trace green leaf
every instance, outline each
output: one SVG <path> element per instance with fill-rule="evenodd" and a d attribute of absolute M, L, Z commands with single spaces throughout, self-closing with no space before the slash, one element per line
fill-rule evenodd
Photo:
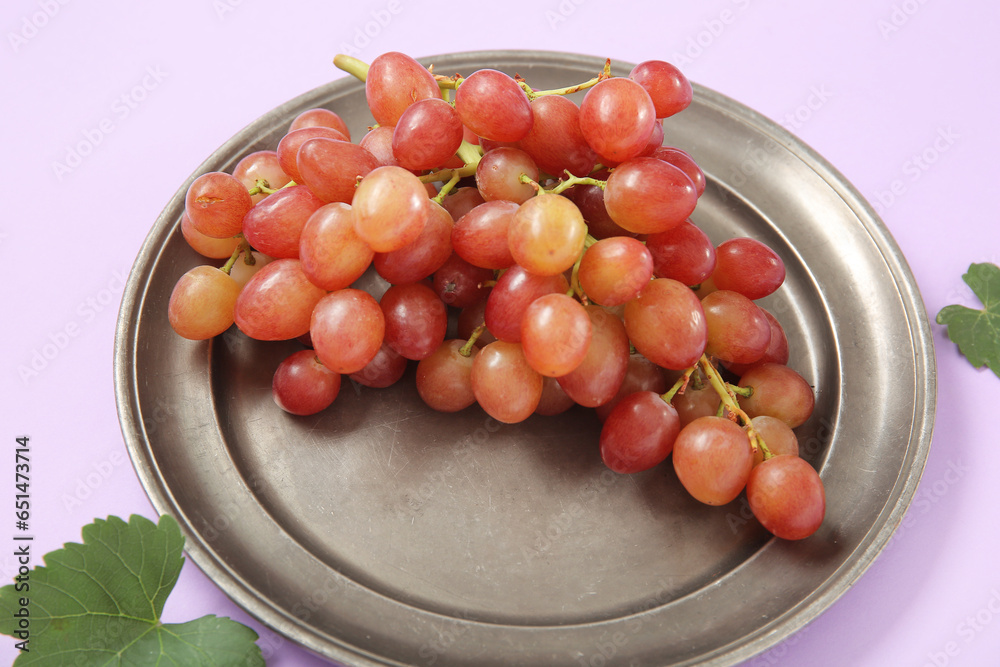
<path fill-rule="evenodd" d="M 45 564 L 15 578 L 15 583 L 0 589 L 0 633 L 14 636 L 22 649 L 13 667 L 119 666 L 132 665 L 214 666 L 261 666 L 265 664 L 253 630 L 230 619 L 209 615 L 187 623 L 161 624 L 160 619 L 165 601 L 176 583 L 183 563 L 184 538 L 174 518 L 164 515 L 157 524 L 134 514 L 127 523 L 118 517 L 98 520 L 82 529 L 83 544 L 69 543 L 43 557 Z M 17 542 L 14 548 L 31 548 L 31 541 Z M 27 612 L 27 627 L 20 623 Z"/>
<path fill-rule="evenodd" d="M 1000 267 L 989 263 L 972 264 L 963 278 L 983 304 L 984 309 L 978 310 L 958 305 L 948 305 L 938 313 L 936 319 L 937 323 L 946 325 L 949 338 L 958 345 L 960 351 L 977 369 L 987 365 L 1000 378 Z"/>

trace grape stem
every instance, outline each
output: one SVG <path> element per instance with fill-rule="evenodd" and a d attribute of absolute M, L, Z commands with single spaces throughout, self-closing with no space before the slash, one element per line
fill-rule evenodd
<path fill-rule="evenodd" d="M 419 178 L 423 183 L 444 182 L 450 182 L 456 175 L 459 179 L 470 176 L 474 176 L 479 163 L 482 157 L 482 153 L 479 147 L 463 139 L 462 143 L 455 154 L 466 164 L 463 167 L 455 169 L 444 169 L 421 175 Z"/>
<path fill-rule="evenodd" d="M 459 353 L 466 357 L 471 357 L 473 347 L 478 339 L 486 329 L 486 324 L 484 322 L 475 328 L 471 334 L 467 342 L 460 348 Z"/>
<path fill-rule="evenodd" d="M 686 389 L 692 376 L 698 368 L 698 365 L 694 365 L 685 370 L 683 374 L 667 392 L 661 395 L 662 399 L 667 402 L 670 403 L 676 394 L 681 393 Z"/>
<path fill-rule="evenodd" d="M 240 241 L 237 247 L 231 256 L 227 261 L 220 269 L 226 274 L 230 274 L 232 268 L 235 263 L 242 254 L 246 253 L 245 263 L 252 266 L 256 261 L 252 254 L 252 250 L 248 241 L 240 234 Z"/>
<path fill-rule="evenodd" d="M 603 190 L 608 182 L 590 177 L 579 177 L 572 174 L 566 170 L 567 179 L 558 182 L 553 188 L 546 190 L 539 183 L 522 173 L 519 178 L 520 182 L 532 185 L 538 194 L 560 194 L 566 190 L 576 185 L 595 185 L 599 187 Z"/>
<path fill-rule="evenodd" d="M 462 178 L 461 174 L 456 171 L 446 183 L 441 188 L 436 196 L 431 199 L 438 204 L 441 204 L 444 197 L 448 195 L 455 186 Z"/>
<path fill-rule="evenodd" d="M 524 90 L 530 101 L 542 96 L 551 95 L 569 95 L 592 87 L 601 81 L 611 77 L 610 68 L 611 63 L 610 58 L 606 60 L 603 70 L 598 76 L 578 84 L 561 88 L 545 90 L 535 90 L 519 75 L 514 77 L 519 86 Z"/>
<path fill-rule="evenodd" d="M 759 448 L 763 453 L 765 461 L 773 456 L 763 439 L 754 428 L 751 419 L 739 405 L 736 392 L 732 386 L 725 382 L 709 359 L 707 355 L 703 354 L 698 363 L 704 373 L 720 398 L 725 408 L 741 422 L 747 433 L 752 451 L 756 453 Z M 740 395 L 748 395 L 741 389 Z"/>
<path fill-rule="evenodd" d="M 343 54 L 337 54 L 334 58 L 333 63 L 336 67 L 348 73 L 363 82 L 366 81 L 369 68 L 368 64 L 356 58 Z"/>

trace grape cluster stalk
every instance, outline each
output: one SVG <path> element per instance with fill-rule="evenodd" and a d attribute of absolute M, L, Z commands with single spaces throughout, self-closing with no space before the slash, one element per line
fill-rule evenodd
<path fill-rule="evenodd" d="M 715 243 L 691 220 L 707 179 L 689 152 L 663 144 L 663 124 L 691 105 L 693 88 L 677 67 L 663 61 L 641 62 L 625 78 L 610 75 L 610 62 L 590 80 L 554 90 L 535 90 L 524 79 L 489 68 L 444 77 L 402 53 L 388 52 L 367 63 L 339 55 L 333 63 L 365 82 L 366 98 L 374 123 L 356 142 L 336 111 L 316 107 L 297 115 L 275 149 L 248 153 L 232 171 L 200 174 L 188 189 L 180 229 L 194 251 L 225 264 L 197 266 L 180 277 L 168 303 L 169 322 L 178 334 L 193 341 L 213 338 L 233 326 L 257 341 L 301 340 L 303 346 L 275 369 L 272 394 L 278 407 L 294 415 L 316 414 L 335 402 L 344 375 L 367 387 L 390 387 L 415 363 L 417 392 L 430 409 L 452 413 L 476 405 L 504 424 L 579 407 L 594 408 L 602 422 L 598 447 L 606 466 L 629 475 L 659 466 L 669 457 L 680 483 L 698 502 L 725 506 L 744 492 L 759 523 L 778 537 L 797 540 L 814 534 L 824 520 L 825 500 L 821 476 L 799 456 L 795 429 L 809 419 L 816 401 L 808 381 L 790 367 L 788 341 L 779 321 L 757 302 L 781 287 L 786 272 L 779 254 L 758 240 L 742 237 Z M 372 270 L 390 285 L 381 295 L 361 287 Z M 583 91 L 579 104 L 565 95 Z"/>

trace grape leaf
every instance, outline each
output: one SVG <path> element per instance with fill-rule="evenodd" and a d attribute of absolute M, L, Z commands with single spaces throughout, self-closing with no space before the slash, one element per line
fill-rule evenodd
<path fill-rule="evenodd" d="M 949 305 L 940 310 L 936 318 L 937 323 L 946 325 L 949 338 L 958 345 L 960 351 L 977 369 L 987 365 L 1000 378 L 1000 267 L 989 263 L 972 264 L 963 278 L 983 304 L 984 309 L 978 310 L 959 305 Z"/>
<path fill-rule="evenodd" d="M 0 589 L 0 633 L 14 636 L 21 651 L 13 667 L 63 667 L 69 665 L 119 666 L 126 665 L 240 666 L 263 667 L 265 663 L 253 630 L 230 619 L 208 615 L 188 623 L 162 624 L 160 619 L 165 601 L 177 581 L 184 559 L 182 553 L 185 540 L 174 518 L 164 515 L 157 524 L 134 514 L 127 523 L 115 516 L 93 522 L 82 529 L 83 544 L 69 543 L 43 557 L 45 564 L 15 577 L 15 583 Z M 32 542 L 15 542 L 15 548 L 30 549 Z"/>

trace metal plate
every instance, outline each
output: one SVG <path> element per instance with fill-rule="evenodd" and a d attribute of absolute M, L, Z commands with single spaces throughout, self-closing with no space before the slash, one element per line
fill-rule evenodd
<path fill-rule="evenodd" d="M 294 418 L 278 410 L 270 396 L 271 373 L 296 343 L 255 343 L 234 329 L 211 342 L 193 343 L 172 333 L 165 309 L 176 278 L 201 261 L 178 232 L 186 182 L 157 220 L 134 266 L 124 296 L 116 339 L 115 374 L 121 426 L 136 469 L 155 507 L 180 521 L 191 557 L 229 596 L 266 624 L 328 658 L 352 665 L 626 665 L 733 664 L 772 646 L 826 609 L 862 574 L 887 542 L 915 491 L 929 449 L 935 401 L 935 367 L 927 317 L 912 275 L 891 236 L 857 192 L 823 159 L 775 124 L 718 93 L 697 86 L 692 107 L 666 122 L 666 142 L 691 152 L 711 181 L 692 218 L 717 242 L 738 234 L 757 237 L 775 248 L 787 265 L 787 283 L 764 303 L 784 324 L 792 351 L 791 362 L 817 390 L 816 411 L 798 433 L 803 455 L 821 471 L 828 499 L 827 519 L 816 536 L 794 543 L 772 539 L 751 519 L 743 499 L 721 509 L 700 505 L 683 492 L 668 463 L 645 473 L 623 477 L 604 469 L 597 452 L 598 420 L 583 410 L 511 426 L 499 424 L 474 407 L 456 415 L 435 414 L 421 405 L 410 376 L 386 391 L 345 384 L 333 407 L 311 418 Z M 328 106 L 343 116 L 357 138 L 370 122 L 361 83 L 342 78 L 288 103 L 245 128 L 192 174 L 229 169 L 247 152 L 274 147 L 295 114 L 309 107 Z M 566 85 L 591 78 L 604 63 L 597 58 L 543 52 L 477 52 L 427 59 L 443 74 L 491 67 L 519 74 L 541 89 Z M 631 67 L 617 63 L 613 72 L 625 76 Z"/>

